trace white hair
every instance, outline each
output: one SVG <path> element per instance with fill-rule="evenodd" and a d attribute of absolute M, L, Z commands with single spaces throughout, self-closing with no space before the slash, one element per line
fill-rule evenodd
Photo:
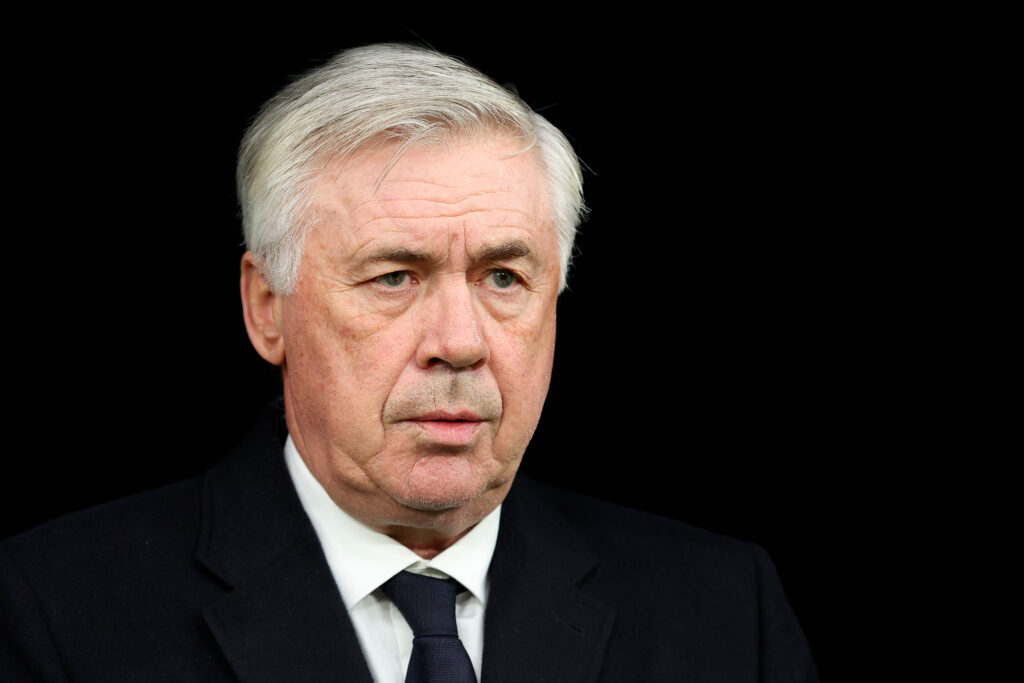
<path fill-rule="evenodd" d="M 296 283 L 307 231 L 312 182 L 326 159 L 350 154 L 379 141 L 398 141 L 401 145 L 384 174 L 411 145 L 502 132 L 523 139 L 524 150 L 535 149 L 546 173 L 560 257 L 560 289 L 564 289 L 577 226 L 584 215 L 581 172 L 577 157 L 563 134 L 519 98 L 478 71 L 453 58 L 425 48 L 399 44 L 380 44 L 346 50 L 289 85 L 266 103 L 244 136 L 239 153 L 237 180 L 246 246 L 254 253 L 258 266 L 275 291 L 290 295 Z"/>

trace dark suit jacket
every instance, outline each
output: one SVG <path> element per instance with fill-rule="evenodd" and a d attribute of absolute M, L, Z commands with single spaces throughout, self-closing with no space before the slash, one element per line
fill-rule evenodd
<path fill-rule="evenodd" d="M 4 542 L 0 548 L 0 680 L 14 681 L 235 681 L 277 683 L 371 680 L 369 672 L 314 531 L 300 505 L 283 464 L 281 420 L 265 419 L 244 444 L 204 477 L 79 513 Z M 673 521 L 561 492 L 520 478 L 506 500 L 490 573 L 491 589 L 486 613 L 483 681 L 647 681 L 817 681 L 812 659 L 768 557 L 759 547 L 704 532 Z"/>

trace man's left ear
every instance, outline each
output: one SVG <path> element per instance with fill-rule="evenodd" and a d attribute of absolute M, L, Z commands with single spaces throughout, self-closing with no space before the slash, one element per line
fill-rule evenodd
<path fill-rule="evenodd" d="M 251 342 L 258 353 L 266 360 L 275 365 L 281 365 L 285 359 L 285 347 L 280 312 L 282 297 L 271 289 L 269 283 L 257 267 L 255 258 L 251 251 L 247 251 L 242 257 L 240 282 L 244 321 Z"/>

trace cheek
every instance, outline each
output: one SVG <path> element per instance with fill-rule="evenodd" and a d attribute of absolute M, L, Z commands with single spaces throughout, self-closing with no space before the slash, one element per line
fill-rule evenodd
<path fill-rule="evenodd" d="M 382 406 L 409 358 L 409 333 L 392 324 L 387 324 L 374 316 L 347 315 L 342 311 L 332 311 L 328 306 L 298 305 L 289 310 L 286 320 L 286 372 L 289 377 L 292 391 L 305 397 L 309 405 L 319 404 L 324 414 L 321 418 L 339 428 L 363 430 L 378 425 Z"/>
<path fill-rule="evenodd" d="M 509 328 L 497 348 L 492 348 L 492 367 L 498 380 L 505 408 L 502 425 L 516 431 L 528 430 L 531 435 L 539 418 L 550 382 L 554 351 L 554 320 L 552 315 L 550 320 L 541 325 L 519 328 Z"/>

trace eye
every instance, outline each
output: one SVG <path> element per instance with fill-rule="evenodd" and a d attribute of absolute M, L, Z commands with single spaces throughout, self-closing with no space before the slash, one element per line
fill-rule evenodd
<path fill-rule="evenodd" d="M 406 283 L 410 276 L 408 271 L 397 271 L 376 277 L 375 281 L 387 287 L 395 288 L 400 287 Z"/>
<path fill-rule="evenodd" d="M 512 272 L 507 270 L 494 270 L 489 273 L 487 277 L 496 288 L 501 289 L 507 289 L 519 282 L 519 277 Z"/>

